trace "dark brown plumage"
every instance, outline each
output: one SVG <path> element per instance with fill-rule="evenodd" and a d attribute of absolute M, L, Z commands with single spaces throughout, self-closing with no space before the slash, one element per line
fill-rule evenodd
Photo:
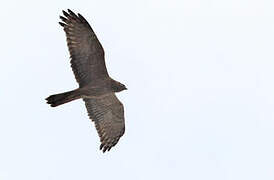
<path fill-rule="evenodd" d="M 68 92 L 52 95 L 47 98 L 47 102 L 53 107 L 81 98 L 84 100 L 90 119 L 95 122 L 95 126 L 100 138 L 101 143 L 100 148 L 104 152 L 111 149 L 115 145 L 116 145 L 120 138 L 124 133 L 125 129 L 124 114 L 124 109 L 122 104 L 115 95 L 115 92 L 119 92 L 127 89 L 123 84 L 110 78 L 106 68 L 103 48 L 89 24 L 81 14 L 76 15 L 75 13 L 68 9 L 69 12 L 63 11 L 64 16 L 60 16 L 61 22 L 58 23 L 63 27 L 66 34 L 67 42 L 70 54 L 72 70 L 79 85 L 79 88 Z"/>

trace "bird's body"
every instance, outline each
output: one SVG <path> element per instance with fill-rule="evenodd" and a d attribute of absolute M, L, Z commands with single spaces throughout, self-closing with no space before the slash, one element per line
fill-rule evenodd
<path fill-rule="evenodd" d="M 103 48 L 92 29 L 83 16 L 79 14 L 77 15 L 70 10 L 68 12 L 62 11 L 65 17 L 61 16 L 60 17 L 63 22 L 59 22 L 61 26 L 63 26 L 67 39 L 67 45 L 68 45 L 71 58 L 71 66 L 79 86 L 79 88 L 68 92 L 52 95 L 45 100 L 53 107 L 81 98 L 84 100 L 89 116 L 94 122 L 102 144 L 100 147 L 104 152 L 111 149 L 118 141 L 123 134 L 125 129 L 124 118 L 124 109 L 122 104 L 115 95 L 115 93 L 126 89 L 125 85 L 109 77 L 106 67 L 104 57 L 104 52 Z"/>

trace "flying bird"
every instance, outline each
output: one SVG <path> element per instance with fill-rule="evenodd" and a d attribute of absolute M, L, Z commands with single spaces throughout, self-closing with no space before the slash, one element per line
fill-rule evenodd
<path fill-rule="evenodd" d="M 46 99 L 48 104 L 54 107 L 67 103 L 74 100 L 82 98 L 85 103 L 89 118 L 95 123 L 95 126 L 101 141 L 100 149 L 104 152 L 111 149 L 112 147 L 116 145 L 120 138 L 124 133 L 125 129 L 124 110 L 123 105 L 116 96 L 115 93 L 122 91 L 127 89 L 125 85 L 112 79 L 109 75 L 106 68 L 104 54 L 104 50 L 95 33 L 85 18 L 79 13 L 77 15 L 69 9 L 66 11 L 62 11 L 64 16 L 60 16 L 61 21 L 59 23 L 65 31 L 67 44 L 70 53 L 71 65 L 72 69 L 79 86 L 77 89 L 63 93 L 51 95 Z"/>

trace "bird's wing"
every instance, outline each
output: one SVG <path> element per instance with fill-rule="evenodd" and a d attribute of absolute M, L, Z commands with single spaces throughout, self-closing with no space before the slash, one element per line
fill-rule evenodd
<path fill-rule="evenodd" d="M 68 12 L 63 11 L 64 16 L 60 16 L 61 22 L 58 23 L 63 27 L 66 34 L 67 44 L 69 49 L 71 60 L 71 66 L 73 70 L 76 79 L 81 88 L 92 81 L 100 79 L 108 76 L 107 70 L 105 64 L 104 55 L 104 51 L 102 46 L 96 36 L 94 32 L 89 24 L 81 14 L 76 15 L 75 13 L 68 9 Z"/>
<path fill-rule="evenodd" d="M 85 103 L 90 119 L 95 122 L 96 129 L 100 138 L 101 144 L 100 149 L 102 149 L 104 153 L 106 150 L 110 150 L 112 147 L 116 145 L 120 138 L 124 133 L 125 130 L 124 111 L 123 105 L 118 99 L 114 93 L 110 93 L 100 98 L 89 99 L 85 98 L 83 99 Z"/>

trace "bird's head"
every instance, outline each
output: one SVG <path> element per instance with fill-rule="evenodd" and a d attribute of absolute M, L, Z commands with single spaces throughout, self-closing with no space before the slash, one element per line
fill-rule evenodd
<path fill-rule="evenodd" d="M 123 90 L 127 90 L 127 87 L 123 84 L 121 84 L 121 89 Z"/>
<path fill-rule="evenodd" d="M 117 81 L 114 81 L 114 83 L 112 83 L 112 88 L 114 92 L 119 92 L 125 90 L 127 90 L 127 87 L 123 84 Z"/>
<path fill-rule="evenodd" d="M 119 82 L 118 81 L 119 84 L 116 92 L 121 92 L 119 91 L 127 90 L 127 87 L 123 84 Z"/>

